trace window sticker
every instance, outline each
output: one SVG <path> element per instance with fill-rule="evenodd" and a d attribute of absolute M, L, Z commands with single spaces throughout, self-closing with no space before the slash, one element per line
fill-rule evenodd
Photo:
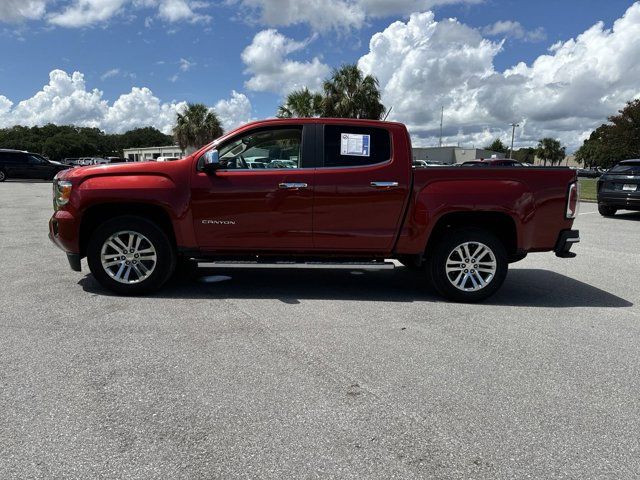
<path fill-rule="evenodd" d="M 343 133 L 341 136 L 341 155 L 346 156 L 355 156 L 370 157 L 370 135 L 354 134 L 349 134 Z"/>

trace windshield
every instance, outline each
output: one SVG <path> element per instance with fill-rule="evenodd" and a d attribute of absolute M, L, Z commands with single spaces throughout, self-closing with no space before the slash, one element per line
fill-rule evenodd
<path fill-rule="evenodd" d="M 640 162 L 635 162 L 628 164 L 619 164 L 613 167 L 608 173 L 615 174 L 636 175 L 640 175 Z"/>

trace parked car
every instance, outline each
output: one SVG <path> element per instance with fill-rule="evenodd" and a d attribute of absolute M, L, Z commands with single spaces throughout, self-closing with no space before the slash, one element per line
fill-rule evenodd
<path fill-rule="evenodd" d="M 42 179 L 51 180 L 59 172 L 69 168 L 69 166 L 61 163 L 49 160 L 41 155 L 25 151 L 6 149 L 0 149 L 0 183 L 9 178 L 30 179 Z"/>
<path fill-rule="evenodd" d="M 510 159 L 478 159 L 463 162 L 459 165 L 463 167 L 475 166 L 484 167 L 521 167 L 524 165 L 517 161 Z"/>
<path fill-rule="evenodd" d="M 598 209 L 601 215 L 606 216 L 611 216 L 615 215 L 618 209 L 635 210 L 640 211 L 640 160 L 627 160 L 619 163 L 610 169 L 599 178 L 597 185 L 597 191 Z"/>
<path fill-rule="evenodd" d="M 77 158 L 66 158 L 61 161 L 64 165 L 75 166 L 76 166 L 79 159 Z"/>
<path fill-rule="evenodd" d="M 577 169 L 577 173 L 578 177 L 587 178 L 597 178 L 601 176 L 603 172 L 602 170 L 595 168 L 590 168 L 586 169 L 582 168 L 584 169 Z"/>
<path fill-rule="evenodd" d="M 364 119 L 270 119 L 242 126 L 183 159 L 172 162 L 148 162 L 76 169 L 60 174 L 54 183 L 54 212 L 49 225 L 50 237 L 67 255 L 71 268 L 79 272 L 85 255 L 94 278 L 105 287 L 120 294 L 137 294 L 157 290 L 170 278 L 176 266 L 194 260 L 202 262 L 228 259 L 267 262 L 285 261 L 316 267 L 320 264 L 342 264 L 349 268 L 389 266 L 384 259 L 397 259 L 410 268 L 423 269 L 423 279 L 429 279 L 443 296 L 458 301 L 479 301 L 496 292 L 505 279 L 509 263 L 523 259 L 529 252 L 554 251 L 559 258 L 576 256 L 569 248 L 580 239 L 577 231 L 572 229 L 578 202 L 577 175 L 568 168 L 507 169 L 498 176 L 493 169 L 459 169 L 455 167 L 412 169 L 412 148 L 405 125 Z M 261 155 L 276 158 L 290 167 L 272 166 L 258 170 L 249 169 L 245 159 Z"/>
<path fill-rule="evenodd" d="M 125 158 L 119 157 L 107 157 L 106 159 L 110 164 L 115 163 L 125 163 L 127 160 Z"/>
<path fill-rule="evenodd" d="M 417 168 L 437 167 L 446 165 L 445 163 L 425 160 L 414 160 L 413 162 L 413 166 Z"/>

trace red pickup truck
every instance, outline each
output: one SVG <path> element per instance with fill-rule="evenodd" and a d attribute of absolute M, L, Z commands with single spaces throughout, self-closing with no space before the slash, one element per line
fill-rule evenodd
<path fill-rule="evenodd" d="M 66 252 L 71 268 L 80 272 L 82 258 L 86 256 L 93 276 L 104 286 L 120 294 L 138 294 L 157 290 L 171 277 L 179 263 L 234 261 L 307 264 L 385 265 L 385 259 L 396 259 L 409 268 L 421 269 L 440 294 L 455 301 L 479 301 L 494 293 L 506 279 L 508 264 L 522 259 L 530 252 L 554 251 L 558 257 L 573 257 L 570 247 L 579 240 L 579 233 L 572 228 L 578 205 L 577 174 L 568 168 L 442 167 L 413 169 L 411 143 L 407 129 L 400 123 L 341 119 L 277 119 L 252 123 L 236 129 L 182 160 L 84 167 L 61 172 L 54 181 L 54 213 L 49 225 L 51 240 Z"/>

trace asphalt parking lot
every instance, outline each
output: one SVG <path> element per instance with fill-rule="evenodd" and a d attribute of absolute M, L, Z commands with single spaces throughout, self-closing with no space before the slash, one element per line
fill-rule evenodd
<path fill-rule="evenodd" d="M 513 266 L 503 289 L 488 302 L 477 306 L 445 303 L 423 284 L 419 275 L 400 267 L 393 271 L 295 270 L 206 270 L 207 281 L 172 282 L 161 294 L 144 298 L 119 298 L 101 289 L 87 270 L 72 273 L 63 254 L 47 239 L 47 222 L 51 212 L 51 184 L 7 182 L 0 185 L 0 413 L 0 478 L 291 478 L 388 479 L 393 478 L 628 479 L 640 477 L 640 213 L 623 213 L 609 220 L 598 215 L 594 204 L 583 204 L 576 225 L 583 235 L 576 260 L 557 259 L 553 254 L 536 254 Z"/>

